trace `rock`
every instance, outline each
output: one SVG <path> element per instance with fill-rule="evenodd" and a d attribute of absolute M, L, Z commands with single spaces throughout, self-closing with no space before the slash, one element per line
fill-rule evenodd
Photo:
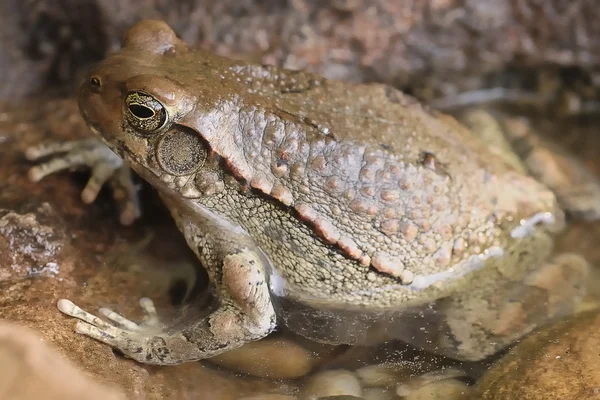
<path fill-rule="evenodd" d="M 49 203 L 43 203 L 31 211 L 22 213 L 6 209 L 0 209 L 0 282 L 4 281 L 43 275 L 55 277 L 60 274 L 60 265 L 56 262 L 60 252 L 65 243 L 65 235 L 61 220 L 56 217 L 54 211 Z"/>
<path fill-rule="evenodd" d="M 305 349 L 296 343 L 286 338 L 273 338 L 269 337 L 258 341 L 249 343 L 237 349 L 217 356 L 210 359 L 210 362 L 228 369 L 234 371 L 258 377 L 273 379 L 292 379 L 301 377 L 305 375 L 310 371 L 314 364 L 315 358 Z"/>
<path fill-rule="evenodd" d="M 448 379 L 440 381 L 432 382 L 421 387 L 411 393 L 408 396 L 402 397 L 406 400 L 469 400 L 472 389 L 464 383 L 454 379 Z"/>
<path fill-rule="evenodd" d="M 68 400 L 77 400 L 85 398 L 91 400 L 126 400 L 125 394 L 116 388 L 96 383 L 83 373 L 71 362 L 64 358 L 31 330 L 20 326 L 5 322 L 0 322 L 0 398 L 15 400 L 21 399 Z"/>
<path fill-rule="evenodd" d="M 394 400 L 398 399 L 397 395 L 396 395 L 394 390 L 390 389 L 376 388 L 368 388 L 363 390 L 363 398 L 366 400 Z"/>
<path fill-rule="evenodd" d="M 511 399 L 528 400 L 559 400 L 600 399 L 600 357 L 598 356 L 600 347 L 600 312 L 595 310 L 564 319 L 555 324 L 534 332 L 522 341 L 485 373 L 477 384 L 474 398 L 484 400 L 507 400 Z"/>
<path fill-rule="evenodd" d="M 341 396 L 332 396 L 320 397 L 316 400 L 366 400 L 362 397 L 352 396 L 343 395 Z"/>
<path fill-rule="evenodd" d="M 359 380 L 355 374 L 347 370 L 340 370 L 326 370 L 309 377 L 303 386 L 301 400 L 315 400 L 322 397 L 333 396 L 351 396 L 362 397 L 362 389 Z"/>
<path fill-rule="evenodd" d="M 192 398 L 200 393 L 208 398 L 229 400 L 258 393 L 289 393 L 290 385 L 248 377 L 240 377 L 228 371 L 219 371 L 203 362 L 160 368 L 136 363 L 114 353 L 110 347 L 75 332 L 75 321 L 64 316 L 56 308 L 57 299 L 68 298 L 92 312 L 97 312 L 99 307 L 111 307 L 135 320 L 141 316 L 138 301 L 140 296 L 151 296 L 168 322 L 168 312 L 176 315 L 180 310 L 171 306 L 169 288 L 187 274 L 177 274 L 177 266 L 197 262 L 168 215 L 151 191 L 144 189 L 144 217 L 133 226 L 124 227 L 119 224 L 117 212 L 108 190 L 103 191 L 98 201 L 90 205 L 83 204 L 80 194 L 88 177 L 87 173 L 59 173 L 34 184 L 26 177 L 31 164 L 24 159 L 23 152 L 26 147 L 42 141 L 74 138 L 89 134 L 81 119 L 75 100 L 46 99 L 35 101 L 0 105 L 0 231 L 0 320 L 13 321 L 36 331 L 44 343 L 98 384 L 116 388 L 131 399 Z"/>
<path fill-rule="evenodd" d="M 470 387 L 452 378 L 467 376 L 466 372 L 461 369 L 454 367 L 435 368 L 434 364 L 426 362 L 407 361 L 366 366 L 358 369 L 356 373 L 363 387 L 369 388 L 363 391 L 363 397 L 369 400 L 380 400 L 394 399 L 398 397 L 417 400 L 434 399 L 446 399 L 451 400 L 465 398 L 470 391 Z"/>
<path fill-rule="evenodd" d="M 375 0 L 317 2 L 304 0 L 274 3 L 268 7 L 258 0 L 211 0 L 189 3 L 181 0 L 172 2 L 99 0 L 25 1 L 5 0 L 0 3 L 0 45 L 4 51 L 0 55 L 0 98 L 11 100 L 27 95 L 43 93 L 50 83 L 61 89 L 77 81 L 77 73 L 88 64 L 96 61 L 118 45 L 125 29 L 137 20 L 144 18 L 165 19 L 186 40 L 237 58 L 248 57 L 263 63 L 315 71 L 334 79 L 369 81 L 377 80 L 410 86 L 415 84 L 453 94 L 450 88 L 466 74 L 468 84 L 486 71 L 500 70 L 508 64 L 519 64 L 537 67 L 550 64 L 596 68 L 599 62 L 598 32 L 592 28 L 600 12 L 593 1 L 577 0 L 569 3 L 568 19 L 551 7 L 505 0 L 482 0 L 474 3 L 458 1 L 411 1 L 383 2 Z M 545 26 L 543 35 L 538 33 L 540 25 Z"/>
<path fill-rule="evenodd" d="M 362 397 L 360 397 L 349 395 L 335 395 L 331 396 L 319 397 L 318 398 L 317 400 L 366 400 Z"/>
<path fill-rule="evenodd" d="M 433 399 L 444 398 L 444 396 L 454 393 L 454 387 L 452 382 L 458 382 L 453 378 L 465 377 L 469 375 L 467 371 L 459 368 L 453 367 L 434 370 L 418 375 L 413 376 L 401 382 L 397 385 L 396 392 L 399 396 L 409 398 L 414 395 L 416 399 Z M 449 392 L 445 393 L 448 387 Z M 441 393 L 438 397 L 437 393 Z M 428 396 L 435 396 L 433 397 L 426 397 Z M 449 399 L 453 399 L 451 396 Z"/>
<path fill-rule="evenodd" d="M 416 376 L 420 376 L 436 369 L 434 365 L 427 361 L 398 361 L 390 363 L 370 365 L 365 366 L 355 370 L 363 387 L 396 387 L 399 383 L 412 379 Z"/>
<path fill-rule="evenodd" d="M 410 372 L 401 368 L 396 368 L 396 366 L 390 365 L 370 365 L 357 369 L 356 373 L 364 387 L 391 387 L 397 385 L 398 382 L 410 376 Z"/>
<path fill-rule="evenodd" d="M 297 400 L 297 398 L 293 396 L 284 395 L 276 394 L 259 394 L 251 396 L 247 397 L 243 397 L 235 400 Z"/>

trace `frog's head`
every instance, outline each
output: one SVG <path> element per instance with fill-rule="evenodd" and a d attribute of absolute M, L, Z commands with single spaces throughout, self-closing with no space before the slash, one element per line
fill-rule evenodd
<path fill-rule="evenodd" d="M 80 87 L 79 104 L 82 115 L 94 133 L 98 136 L 118 155 L 125 160 L 141 175 L 155 186 L 170 187 L 187 196 L 198 195 L 186 192 L 185 183 L 197 179 L 197 173 L 207 162 L 211 154 L 207 142 L 186 120 L 198 104 L 198 99 L 177 80 L 175 61 L 168 53 L 185 53 L 187 47 L 165 23 L 157 21 L 145 21 L 134 26 L 127 34 L 124 40 L 123 49 L 111 55 L 92 69 Z"/>

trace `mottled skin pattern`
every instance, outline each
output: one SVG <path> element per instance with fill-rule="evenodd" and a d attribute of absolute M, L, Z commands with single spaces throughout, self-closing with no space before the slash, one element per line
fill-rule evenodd
<path fill-rule="evenodd" d="M 97 66 L 81 86 L 80 107 L 89 126 L 106 144 L 158 190 L 190 246 L 207 269 L 220 302 L 211 316 L 194 321 L 181 332 L 165 333 L 158 328 L 120 329 L 102 322 L 71 304 L 62 303 L 61 310 L 82 319 L 77 330 L 114 346 L 138 361 L 156 364 L 172 364 L 210 357 L 268 335 L 280 323 L 314 339 L 340 343 L 360 343 L 359 332 L 385 332 L 384 338 L 400 338 L 445 355 L 474 360 L 490 355 L 546 320 L 567 311 L 581 296 L 586 263 L 569 254 L 547 264 L 553 244 L 552 234 L 562 228 L 563 214 L 552 191 L 525 173 L 523 167 L 505 149 L 491 148 L 479 137 L 450 117 L 430 110 L 395 89 L 382 85 L 352 85 L 309 74 L 231 60 L 188 47 L 163 22 L 143 21 L 128 31 L 122 48 Z M 289 304 L 306 307 L 300 314 L 307 324 L 295 322 Z M 556 282 L 548 286 L 539 273 L 549 269 Z M 554 288 L 563 296 L 552 297 Z"/>

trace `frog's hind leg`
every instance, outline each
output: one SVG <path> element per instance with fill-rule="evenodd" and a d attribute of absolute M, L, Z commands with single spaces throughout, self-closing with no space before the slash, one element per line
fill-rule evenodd
<path fill-rule="evenodd" d="M 160 326 L 159 319 L 153 304 L 149 299 L 140 299 L 140 305 L 147 315 L 144 323 L 138 324 L 109 309 L 101 308 L 99 313 L 113 322 L 108 322 L 83 310 L 68 300 L 63 299 L 58 302 L 58 307 L 61 312 L 80 320 L 77 325 L 77 332 L 105 343 L 119 350 L 127 356 L 139 362 L 157 365 L 171 365 L 208 358 L 239 347 L 248 342 L 266 337 L 275 327 L 276 321 L 260 257 L 254 257 L 250 249 L 225 256 L 222 262 L 222 289 L 218 308 L 207 316 L 200 314 L 179 331 L 169 331 Z"/>
<path fill-rule="evenodd" d="M 574 253 L 559 253 L 531 270 L 520 280 L 507 282 L 494 288 L 492 292 L 470 293 L 461 293 L 451 300 L 450 306 L 446 311 L 447 324 L 453 334 L 453 340 L 445 342 L 448 346 L 446 355 L 462 360 L 477 361 L 494 354 L 535 329 L 561 317 L 578 311 L 586 292 L 586 285 L 591 267 L 584 258 Z"/>

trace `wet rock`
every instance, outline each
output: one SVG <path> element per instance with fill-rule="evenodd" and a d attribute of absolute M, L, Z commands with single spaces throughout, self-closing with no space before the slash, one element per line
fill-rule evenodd
<path fill-rule="evenodd" d="M 183 311 L 172 306 L 167 291 L 177 277 L 172 274 L 174 267 L 192 262 L 198 265 L 167 213 L 150 190 L 144 189 L 144 218 L 130 228 L 121 226 L 109 193 L 106 189 L 95 204 L 83 204 L 80 194 L 89 176 L 85 173 L 65 171 L 33 184 L 26 176 L 31 165 L 22 155 L 26 147 L 48 139 L 56 140 L 80 137 L 90 134 L 82 122 L 75 100 L 37 99 L 32 102 L 0 104 L 0 261 L 0 320 L 17 321 L 21 325 L 35 330 L 45 343 L 99 384 L 117 388 L 130 399 L 193 398 L 200 393 L 208 398 L 230 400 L 259 393 L 290 393 L 290 387 L 276 382 L 237 376 L 201 362 L 162 368 L 139 364 L 114 353 L 110 347 L 75 333 L 75 322 L 61 314 L 56 307 L 57 299 L 68 298 L 89 311 L 96 312 L 99 307 L 110 307 L 136 320 L 143 316 L 137 304 L 139 297 L 146 296 L 156 301 L 162 316 L 169 322 L 169 317 Z"/>
<path fill-rule="evenodd" d="M 347 370 L 326 370 L 309 377 L 302 390 L 301 400 L 315 400 L 323 397 L 332 396 L 351 396 L 362 397 L 362 388 L 356 374 Z"/>
<path fill-rule="evenodd" d="M 403 361 L 393 363 L 370 365 L 365 366 L 356 370 L 356 373 L 364 387 L 395 387 L 399 383 L 407 380 L 414 376 L 418 376 L 430 371 L 433 367 L 428 362 Z"/>
<path fill-rule="evenodd" d="M 445 379 L 447 380 L 438 381 L 427 384 L 419 388 L 403 398 L 406 400 L 466 400 L 471 399 L 471 388 L 464 383 L 453 379 Z"/>
<path fill-rule="evenodd" d="M 305 349 L 296 343 L 286 338 L 267 338 L 259 341 L 248 343 L 240 348 L 217 356 L 210 359 L 210 362 L 228 369 L 234 371 L 258 377 L 273 379 L 292 379 L 301 377 L 307 374 L 312 368 L 315 362 L 315 358 Z"/>
<path fill-rule="evenodd" d="M 395 393 L 395 391 L 391 389 L 375 388 L 368 388 L 363 390 L 363 398 L 366 400 L 395 400 L 399 398 Z"/>
<path fill-rule="evenodd" d="M 260 394 L 252 396 L 239 398 L 235 400 L 297 400 L 297 398 L 293 396 L 284 395 L 276 394 Z"/>
<path fill-rule="evenodd" d="M 71 362 L 65 359 L 31 330 L 11 323 L 0 322 L 0 398 L 15 400 L 23 399 L 66 400 L 77 400 L 85 398 L 91 400 L 126 400 L 125 394 L 116 388 L 96 383 L 83 373 Z"/>
<path fill-rule="evenodd" d="M 57 262 L 59 253 L 64 246 L 66 238 L 60 219 L 56 217 L 51 205 L 47 203 L 43 203 L 32 212 L 21 213 L 6 209 L 0 209 L 0 282 L 8 280 L 43 275 L 57 277 L 60 272 L 60 266 Z"/>
<path fill-rule="evenodd" d="M 571 317 L 533 333 L 517 345 L 483 376 L 476 386 L 476 392 L 473 397 L 482 400 L 507 400 L 511 399 L 528 400 L 538 399 L 551 400 L 587 400 L 600 399 L 600 358 L 597 353 L 600 346 L 600 313 L 596 310 Z"/>
<path fill-rule="evenodd" d="M 320 397 L 316 400 L 366 400 L 362 397 L 355 396 L 349 395 L 333 395 L 335 396 L 330 396 Z"/>
<path fill-rule="evenodd" d="M 390 393 L 411 399 L 415 396 L 415 399 L 429 399 L 424 396 L 428 393 L 432 396 L 431 399 L 444 399 L 446 395 L 450 400 L 455 398 L 450 396 L 455 388 L 459 384 L 465 387 L 462 383 L 454 380 L 454 378 L 467 376 L 467 372 L 457 367 L 436 368 L 432 363 L 413 361 L 400 362 L 366 366 L 355 371 L 364 388 L 384 388 L 392 390 L 374 391 L 372 396 L 389 397 Z"/>

